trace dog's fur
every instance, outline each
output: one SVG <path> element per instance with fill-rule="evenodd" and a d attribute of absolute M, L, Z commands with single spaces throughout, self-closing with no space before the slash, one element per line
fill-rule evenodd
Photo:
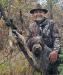
<path fill-rule="evenodd" d="M 45 75 L 46 72 L 49 64 L 49 54 L 51 51 L 44 43 L 42 37 L 40 36 L 33 37 L 31 38 L 26 42 L 25 38 L 17 32 L 15 31 L 14 31 L 17 37 L 17 40 L 20 48 L 23 53 L 27 59 L 30 64 L 36 69 L 43 73 L 43 75 Z M 30 53 L 33 55 L 28 54 Z"/>

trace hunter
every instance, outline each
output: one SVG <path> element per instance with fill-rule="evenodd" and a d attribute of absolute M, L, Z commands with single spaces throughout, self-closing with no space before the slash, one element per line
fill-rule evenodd
<path fill-rule="evenodd" d="M 33 18 L 33 22 L 29 25 L 28 33 L 28 37 L 27 41 L 34 36 L 36 36 L 38 35 L 42 36 L 44 42 L 51 50 L 51 51 L 49 55 L 50 63 L 48 71 L 48 74 L 46 75 L 56 75 L 58 73 L 57 66 L 58 59 L 58 55 L 60 51 L 60 46 L 59 33 L 57 24 L 54 24 L 56 23 L 52 20 L 46 17 L 46 15 L 48 12 L 48 10 L 47 9 L 43 9 L 40 4 L 38 4 L 30 11 L 30 15 L 31 14 Z"/>

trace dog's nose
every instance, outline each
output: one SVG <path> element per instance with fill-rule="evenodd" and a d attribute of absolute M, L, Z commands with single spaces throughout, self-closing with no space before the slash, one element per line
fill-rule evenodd
<path fill-rule="evenodd" d="M 38 47 L 34 52 L 34 54 L 36 57 L 40 57 L 41 52 Z"/>
<path fill-rule="evenodd" d="M 36 50 L 40 50 L 41 52 L 42 48 L 41 45 L 39 45 L 35 47 Z"/>
<path fill-rule="evenodd" d="M 39 50 L 40 48 L 41 47 L 36 47 L 36 50 Z"/>

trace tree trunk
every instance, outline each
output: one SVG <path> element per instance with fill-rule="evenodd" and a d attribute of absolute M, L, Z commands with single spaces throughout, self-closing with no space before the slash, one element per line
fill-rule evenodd
<path fill-rule="evenodd" d="M 52 0 L 47 0 L 48 8 L 50 14 L 50 18 L 53 19 L 53 15 L 52 8 Z"/>

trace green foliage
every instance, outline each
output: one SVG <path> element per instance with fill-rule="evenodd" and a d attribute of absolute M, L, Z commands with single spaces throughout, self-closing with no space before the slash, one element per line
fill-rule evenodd
<path fill-rule="evenodd" d="M 19 75 L 26 75 L 27 70 L 30 70 L 28 69 L 29 68 L 29 65 L 26 59 L 25 59 L 25 57 L 23 56 L 23 54 L 20 54 L 15 57 L 15 58 L 9 60 L 8 58 L 7 61 L 4 61 L 4 63 L 3 64 L 0 64 L 0 73 L 2 73 L 2 75 L 4 75 L 5 72 L 5 75 L 9 75 L 10 74 L 11 75 L 10 73 L 11 70 L 13 72 L 15 71 L 15 72 L 22 73 L 22 74 Z M 33 7 L 31 4 L 21 3 L 21 0 L 14 0 L 14 2 L 12 6 L 13 6 L 12 9 L 13 9 L 13 14 L 14 14 L 14 11 L 16 13 L 17 10 L 19 12 L 19 9 L 21 9 L 22 10 L 22 12 L 26 13 L 25 12 L 27 12 L 30 11 Z M 8 0 L 0 0 L 0 4 L 2 4 L 4 8 L 7 8 L 8 7 Z M 60 64 L 60 66 L 58 68 L 60 72 L 60 75 L 63 75 L 63 64 Z M 50 1 L 49 4 L 45 6 L 47 8 L 48 5 L 51 5 L 50 2 L 52 2 L 52 5 L 54 5 L 55 3 L 57 3 L 58 0 L 47 0 L 47 1 Z M 60 14 L 60 11 L 58 11 L 57 13 L 53 11 L 54 12 L 54 18 L 56 18 L 56 16 Z M 41 73 L 36 71 L 34 73 L 33 75 L 42 75 Z M 9 74 L 6 74 L 7 72 L 9 72 Z M 55 9 L 55 7 L 54 8 L 55 10 L 58 10 L 58 9 Z M 18 50 L 16 49 L 14 52 Z M 16 75 L 16 73 L 14 75 Z M 63 52 L 63 49 L 62 49 Z M 59 7 L 57 6 L 57 7 Z M 58 18 L 57 19 L 58 20 Z M 12 60 L 14 60 L 12 61 Z M 52 9 L 53 10 L 53 9 Z M 4 60 L 4 59 L 3 60 Z M 1 61 L 0 61 L 1 62 Z M 1 75 L 1 74 L 0 75 Z"/>
<path fill-rule="evenodd" d="M 9 70 L 9 62 L 7 62 L 9 61 L 5 62 L 2 64 L 0 64 L 0 74 L 2 72 L 3 73 Z"/>
<path fill-rule="evenodd" d="M 0 0 L 0 4 L 2 4 L 4 8 L 7 8 L 8 4 L 8 0 Z"/>

